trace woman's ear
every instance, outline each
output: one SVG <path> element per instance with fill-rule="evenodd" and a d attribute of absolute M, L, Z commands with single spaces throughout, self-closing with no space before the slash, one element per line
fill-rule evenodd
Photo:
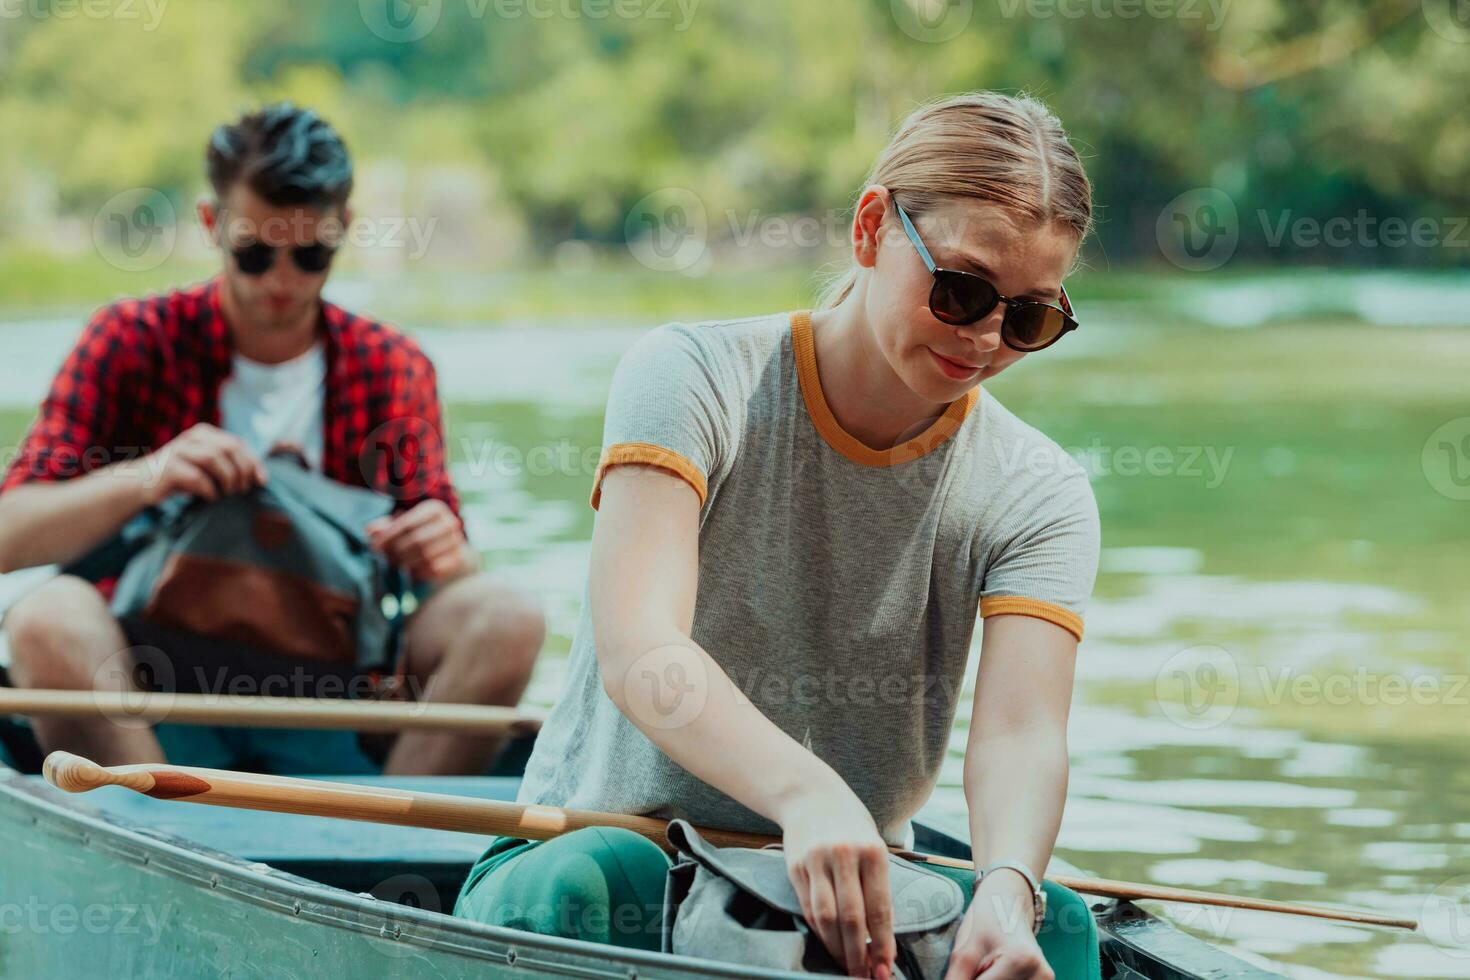
<path fill-rule="evenodd" d="M 884 220 L 889 210 L 890 196 L 888 190 L 880 185 L 874 185 L 867 188 L 859 199 L 852 227 L 854 258 L 858 265 L 865 268 L 875 267 L 880 246 Z"/>

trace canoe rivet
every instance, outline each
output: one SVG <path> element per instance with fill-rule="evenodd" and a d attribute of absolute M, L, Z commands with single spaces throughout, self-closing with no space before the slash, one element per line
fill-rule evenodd
<path fill-rule="evenodd" d="M 394 939 L 400 939 L 402 932 L 401 927 L 395 924 L 392 930 L 392 935 Z"/>
<path fill-rule="evenodd" d="M 147 854 L 143 854 L 141 858 L 141 863 L 144 865 L 148 865 L 151 860 L 151 856 Z"/>
<path fill-rule="evenodd" d="M 217 888 L 219 886 L 220 880 L 217 875 L 211 875 L 209 882 L 210 888 L 213 889 Z"/>
<path fill-rule="evenodd" d="M 85 845 L 89 845 L 91 841 L 91 837 L 90 833 L 83 833 L 81 839 L 82 843 Z"/>
<path fill-rule="evenodd" d="M 514 966 L 517 960 L 517 952 L 513 947 L 507 951 L 506 958 L 508 965 Z"/>
<path fill-rule="evenodd" d="M 301 914 L 302 908 L 300 901 L 294 901 L 292 907 L 293 915 L 299 916 Z"/>

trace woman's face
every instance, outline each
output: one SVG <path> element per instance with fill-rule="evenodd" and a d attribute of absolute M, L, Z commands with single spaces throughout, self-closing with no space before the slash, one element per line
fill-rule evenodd
<path fill-rule="evenodd" d="M 867 192 L 858 207 L 856 232 L 859 263 L 870 268 L 865 314 L 886 359 L 905 384 L 925 401 L 949 403 L 1026 355 L 1002 344 L 1001 325 L 1006 306 L 1002 303 L 977 323 L 956 327 L 936 319 L 927 306 L 933 278 L 907 234 L 886 191 L 878 187 Z M 938 267 L 977 273 L 987 279 L 1006 297 L 1058 304 L 1063 277 L 1072 266 L 1079 243 L 1074 233 L 1062 225 L 1022 225 L 999 208 L 983 203 L 955 199 L 912 220 Z"/>

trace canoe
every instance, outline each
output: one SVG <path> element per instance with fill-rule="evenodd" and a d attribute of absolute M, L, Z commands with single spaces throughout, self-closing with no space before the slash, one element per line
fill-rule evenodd
<path fill-rule="evenodd" d="M 107 976 L 116 978 L 225 977 L 605 978 L 623 980 L 799 976 L 691 958 L 624 950 L 473 923 L 449 915 L 462 878 L 488 842 L 481 836 L 159 801 L 111 786 L 79 797 L 60 793 L 31 772 L 0 764 L 0 978 Z M 1181 931 L 1127 901 L 1098 900 L 1092 907 L 1099 926 L 1103 975 L 1111 980 L 1261 980 L 1275 976 Z M 505 800 L 514 799 L 528 745 L 524 739 L 509 752 L 499 775 L 474 778 L 352 778 L 355 782 Z M 968 858 L 963 835 L 922 816 L 915 826 L 918 851 Z M 16 739 L 18 729 L 0 718 L 0 731 L 22 769 L 36 760 Z"/>

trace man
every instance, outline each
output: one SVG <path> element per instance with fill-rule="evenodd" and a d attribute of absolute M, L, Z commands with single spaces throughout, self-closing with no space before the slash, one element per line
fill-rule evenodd
<path fill-rule="evenodd" d="M 350 224 L 351 163 L 339 135 L 315 113 L 283 103 L 218 128 L 206 153 L 214 200 L 199 204 L 201 223 L 222 253 L 223 272 L 210 282 L 155 297 L 119 302 L 96 313 L 62 367 L 18 456 L 0 485 L 0 571 L 75 560 L 105 542 L 140 511 L 180 492 L 208 500 L 246 492 L 267 479 L 263 456 L 287 447 L 332 480 L 375 489 L 395 497 L 395 512 L 366 528 L 371 544 L 430 593 L 403 631 L 407 687 L 427 700 L 516 705 L 526 686 L 545 631 L 539 608 L 482 573 L 459 519 L 457 499 L 446 470 L 434 367 L 413 341 L 389 327 L 350 313 L 320 298 L 343 230 Z M 36 589 L 10 609 L 3 624 L 12 652 L 12 682 L 33 688 L 124 689 L 131 683 L 129 640 L 109 608 L 105 584 L 63 574 Z M 33 725 L 44 749 L 66 748 L 108 764 L 164 761 L 163 728 L 125 727 L 104 719 L 36 718 Z M 494 740 L 408 731 L 388 747 L 384 769 L 393 774 L 482 773 L 499 745 Z M 301 757 L 325 772 L 327 736 L 287 733 Z M 178 757 L 176 763 L 218 764 L 223 748 L 215 743 L 207 761 Z"/>

